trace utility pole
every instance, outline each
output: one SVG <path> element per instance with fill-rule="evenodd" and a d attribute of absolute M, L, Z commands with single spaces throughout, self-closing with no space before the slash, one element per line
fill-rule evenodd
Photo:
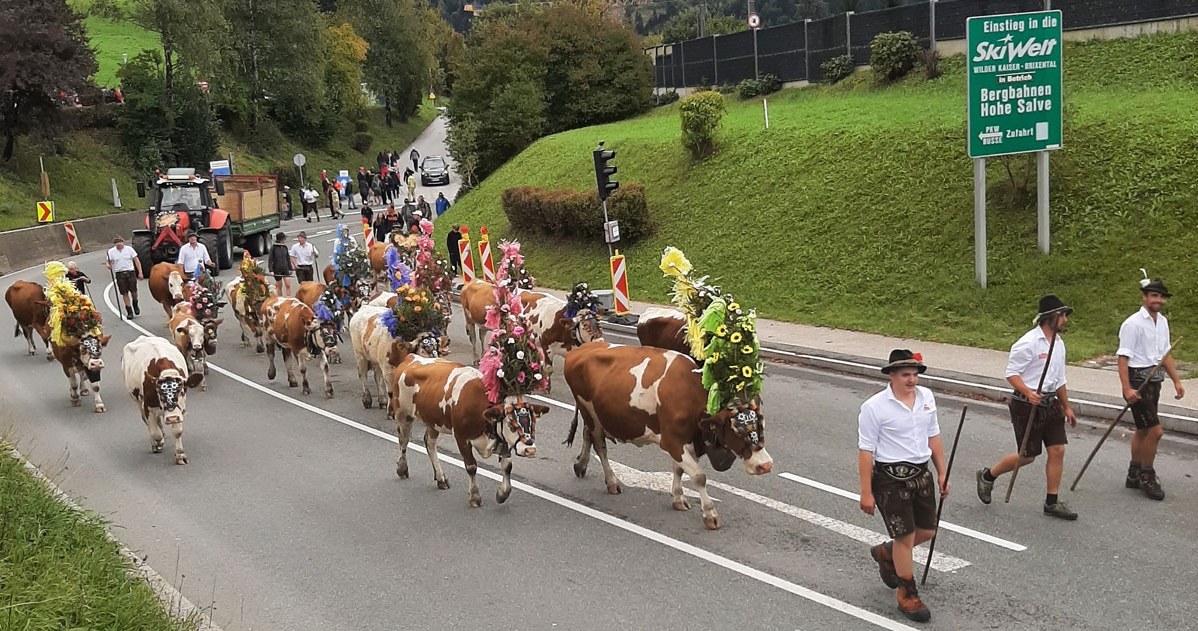
<path fill-rule="evenodd" d="M 706 0 L 704 0 L 698 9 L 698 37 L 705 37 L 706 33 L 707 4 Z"/>

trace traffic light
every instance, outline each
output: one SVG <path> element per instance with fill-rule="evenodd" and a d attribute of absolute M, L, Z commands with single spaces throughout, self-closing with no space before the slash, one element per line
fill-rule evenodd
<path fill-rule="evenodd" d="M 606 200 L 613 192 L 619 188 L 619 183 L 610 179 L 617 171 L 616 165 L 609 165 L 608 162 L 614 159 L 616 155 L 616 151 L 603 149 L 601 144 L 601 148 L 594 150 L 593 153 L 598 194 L 601 201 Z"/>

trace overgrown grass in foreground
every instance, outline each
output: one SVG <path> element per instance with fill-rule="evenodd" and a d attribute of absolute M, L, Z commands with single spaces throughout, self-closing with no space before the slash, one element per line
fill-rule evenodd
<path fill-rule="evenodd" d="M 157 631 L 180 631 L 197 629 L 197 625 L 172 618 L 147 584 L 129 574 L 130 562 L 119 553 L 118 546 L 106 537 L 102 520 L 93 516 L 83 517 L 60 503 L 44 485 L 25 470 L 6 443 L 0 440 L 0 629 L 34 631 L 69 629 L 91 629 Z"/>
<path fill-rule="evenodd" d="M 1198 34 L 1182 34 L 1103 42 L 1072 43 L 1065 45 L 1065 148 L 1052 154 L 1052 255 L 1037 253 L 1033 166 L 1027 195 L 1014 192 L 1002 160 L 989 160 L 989 288 L 981 290 L 974 281 L 972 166 L 965 153 L 965 66 L 961 57 L 945 61 L 946 75 L 932 82 L 916 76 L 894 87 L 876 87 L 865 72 L 838 86 L 785 91 L 769 97 L 770 130 L 763 129 L 761 100 L 730 102 L 716 156 L 694 164 L 680 145 L 677 105 L 632 120 L 544 137 L 451 208 L 447 221 L 489 226 L 494 239 L 514 236 L 525 242 L 530 271 L 546 286 L 566 289 L 577 280 L 608 283 L 606 246 L 513 234 L 498 201 L 503 190 L 515 186 L 594 188 L 590 151 L 598 140 L 617 150 L 618 180 L 644 183 L 657 234 L 626 249 L 632 298 L 666 302 L 668 286 L 657 267 L 663 246 L 680 246 L 698 267 L 765 317 L 1003 350 L 1030 325 L 1039 295 L 1053 291 L 1077 309 L 1070 323 L 1069 359 L 1114 353 L 1119 322 L 1139 306 L 1138 268 L 1164 278 L 1176 295 L 1168 305 L 1175 336 L 1198 334 L 1198 285 L 1192 280 L 1198 207 L 1198 122 L 1192 111 L 1198 100 Z M 1181 358 L 1198 358 L 1198 346 L 1179 346 Z M 1025 158 L 1010 162 L 1019 179 Z"/>

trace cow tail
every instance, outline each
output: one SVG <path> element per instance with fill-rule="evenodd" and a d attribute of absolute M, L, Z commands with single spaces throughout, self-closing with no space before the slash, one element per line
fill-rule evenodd
<path fill-rule="evenodd" d="M 568 446 L 572 446 L 577 430 L 580 412 L 576 405 L 574 415 L 566 440 L 562 443 Z"/>

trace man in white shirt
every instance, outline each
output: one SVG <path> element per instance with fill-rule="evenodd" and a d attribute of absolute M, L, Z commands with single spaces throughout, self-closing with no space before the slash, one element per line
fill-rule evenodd
<path fill-rule="evenodd" d="M 1131 457 L 1125 487 L 1142 489 L 1147 497 L 1159 501 L 1164 499 L 1164 492 L 1153 468 L 1159 440 L 1164 433 L 1157 414 L 1163 376 L 1160 370 L 1152 371 L 1159 362 L 1172 380 L 1175 391 L 1175 400 L 1184 397 L 1184 389 L 1178 375 L 1174 358 L 1167 352 L 1171 345 L 1168 321 L 1161 311 L 1171 294 L 1160 279 L 1149 281 L 1145 278 L 1141 281 L 1142 307 L 1123 322 L 1119 331 L 1118 367 L 1124 399 L 1130 402 L 1136 429 L 1131 441 Z"/>
<path fill-rule="evenodd" d="M 198 243 L 198 235 L 193 231 L 187 234 L 188 243 L 181 247 L 179 253 L 176 263 L 183 265 L 187 279 L 193 277 L 197 266 L 203 265 L 215 269 L 215 265 L 210 256 L 205 245 Z"/>
<path fill-rule="evenodd" d="M 1078 515 L 1058 498 L 1067 436 L 1064 424 L 1076 427 L 1076 417 L 1068 398 L 1065 374 L 1066 345 L 1060 335 L 1073 310 L 1054 295 L 1049 294 L 1040 299 L 1034 328 L 1023 335 L 1011 348 L 1005 376 L 1014 389 L 1008 405 L 1018 450 L 1021 446 L 1028 422 L 1032 423 L 1026 450 L 1022 455 L 1016 452 L 1005 455 L 992 467 L 980 469 L 976 473 L 978 497 L 985 504 L 990 504 L 995 480 L 1000 475 L 1031 464 L 1042 451 L 1041 445 L 1047 449 L 1045 514 L 1065 520 L 1076 520 Z"/>
<path fill-rule="evenodd" d="M 949 492 L 935 399 L 930 389 L 918 385 L 918 376 L 926 370 L 921 356 L 903 348 L 891 351 L 888 364 L 880 370 L 889 377 L 889 386 L 863 403 L 859 414 L 859 444 L 860 508 L 869 515 L 880 512 L 892 540 L 871 548 L 870 554 L 878 565 L 882 581 L 890 588 L 897 588 L 897 601 L 900 612 L 911 620 L 924 622 L 930 619 L 930 612 L 920 599 L 913 575 L 912 548 L 931 539 L 936 529 L 936 491 L 928 464 L 930 459 L 935 465 L 940 496 L 945 497 Z"/>
<path fill-rule="evenodd" d="M 307 241 L 306 233 L 302 231 L 297 235 L 297 243 L 293 244 L 289 252 L 292 264 L 296 271 L 297 281 L 300 283 L 314 280 L 314 268 L 318 252 L 314 245 Z"/>
<path fill-rule="evenodd" d="M 107 259 L 105 266 L 113 272 L 118 291 L 123 298 L 127 316 L 132 319 L 135 314 L 140 315 L 138 299 L 137 281 L 143 278 L 143 272 L 137 254 L 132 247 L 126 246 L 123 237 L 117 236 L 113 241 L 114 246 L 107 251 Z"/>
<path fill-rule="evenodd" d="M 312 220 L 308 215 L 310 210 L 314 215 L 318 222 L 319 220 L 319 215 L 317 207 L 317 202 L 319 195 L 315 190 L 309 187 L 305 187 L 303 191 L 304 209 L 304 216 L 307 222 L 311 222 Z"/>

